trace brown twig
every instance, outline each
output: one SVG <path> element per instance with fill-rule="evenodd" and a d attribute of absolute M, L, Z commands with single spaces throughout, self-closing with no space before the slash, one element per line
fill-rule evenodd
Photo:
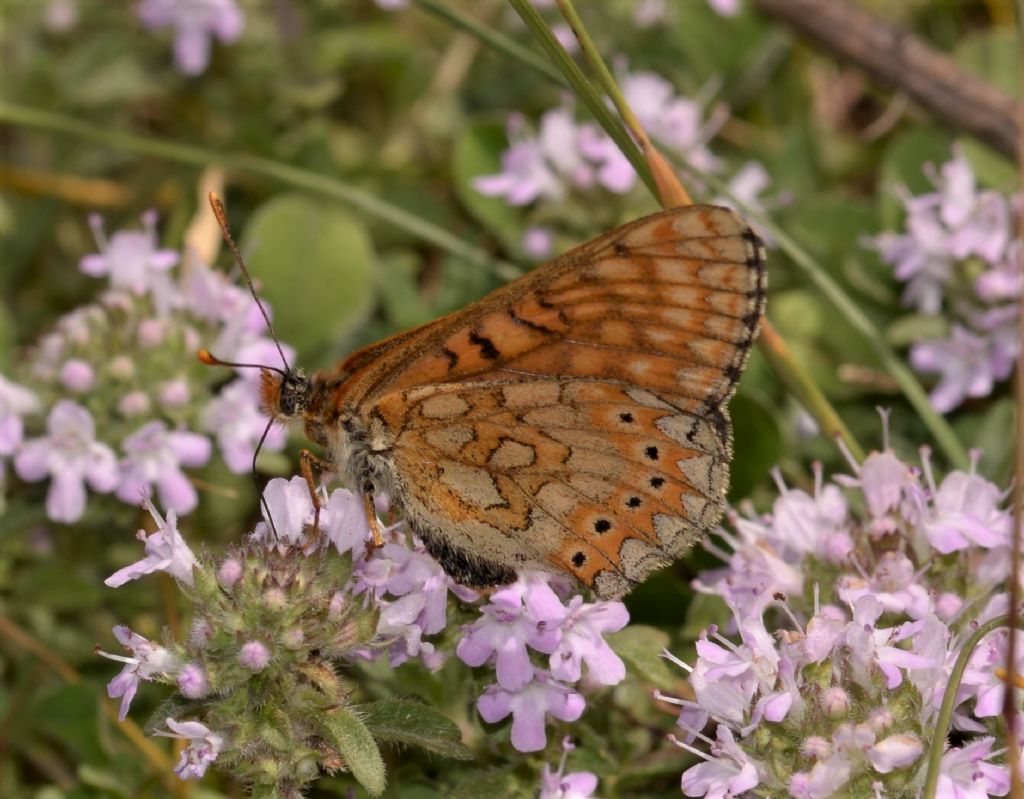
<path fill-rule="evenodd" d="M 1007 761 L 1011 776 L 1010 799 L 1020 799 L 1024 793 L 1019 766 L 1021 756 L 1018 734 L 1019 709 L 1018 705 L 1020 676 L 1016 669 L 1016 645 L 1018 633 L 1016 622 L 1020 614 L 1021 588 L 1021 546 L 1024 533 L 1024 293 L 1019 299 L 1018 333 L 1021 349 L 1018 356 L 1014 378 L 1016 398 L 1014 461 L 1012 499 L 1011 567 L 1010 576 L 1009 605 L 1010 622 L 1007 642 L 1006 669 L 1007 673 L 1003 710 L 1006 731 Z M 1017 144 L 1018 181 L 1024 183 L 1024 137 L 1019 137 Z M 1016 232 L 1019 237 L 1024 232 L 1024 208 L 1020 208 L 1016 216 Z M 1024 80 L 1024 56 L 1019 63 L 1020 76 Z M 1018 109 L 1020 122 L 1024 126 L 1024 106 Z M 1024 15 L 1018 21 L 1024 34 Z"/>
<path fill-rule="evenodd" d="M 756 6 L 766 13 L 781 20 L 838 56 L 861 67 L 876 79 L 897 89 L 952 126 L 975 136 L 1014 159 L 1021 129 L 1014 99 L 961 68 L 952 58 L 934 48 L 918 36 L 889 24 L 865 9 L 845 0 L 755 0 Z"/>

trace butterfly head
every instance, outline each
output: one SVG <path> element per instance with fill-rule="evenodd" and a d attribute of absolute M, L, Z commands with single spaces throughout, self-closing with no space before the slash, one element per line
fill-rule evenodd
<path fill-rule="evenodd" d="M 278 421 L 286 422 L 303 415 L 309 406 L 311 384 L 309 379 L 302 370 L 284 372 L 265 368 L 261 372 L 261 407 L 264 413 Z"/>

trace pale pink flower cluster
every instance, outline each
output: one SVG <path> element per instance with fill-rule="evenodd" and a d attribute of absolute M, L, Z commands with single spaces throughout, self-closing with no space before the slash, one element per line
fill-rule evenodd
<path fill-rule="evenodd" d="M 142 229 L 121 231 L 108 238 L 98 217 L 90 220 L 101 250 L 82 259 L 81 271 L 109 282 L 99 301 L 66 314 L 38 343 L 21 370 L 25 378 L 18 384 L 0 375 L 0 458 L 11 458 L 15 473 L 26 482 L 49 480 L 46 515 L 55 522 L 74 523 L 85 514 L 88 492 L 111 493 L 133 506 L 154 493 L 163 505 L 181 515 L 197 505 L 197 492 L 186 470 L 207 465 L 216 450 L 233 473 L 251 470 L 254 448 L 269 422 L 259 409 L 258 370 L 243 370 L 211 398 L 212 386 L 222 381 L 223 373 L 197 363 L 195 352 L 203 344 L 227 360 L 275 364 L 280 357 L 265 333 L 265 325 L 250 294 L 194 257 L 179 275 L 179 252 L 158 246 L 155 215 L 145 214 Z M 270 429 L 263 447 L 277 451 L 284 446 L 285 432 L 277 427 Z"/>
<path fill-rule="evenodd" d="M 997 384 L 1007 379 L 1021 350 L 1017 327 L 1019 299 L 1024 288 L 1024 245 L 1013 233 L 1014 207 L 1020 207 L 1020 194 L 1012 198 L 993 190 L 979 188 L 971 165 L 957 147 L 951 160 L 928 173 L 937 190 L 916 196 L 902 190 L 906 212 L 905 231 L 882 233 L 870 241 L 904 284 L 903 303 L 925 316 L 946 316 L 949 330 L 943 337 L 925 339 L 912 344 L 909 361 L 920 372 L 938 374 L 938 382 L 931 394 L 931 402 L 940 413 L 952 410 L 967 399 L 989 396 Z"/>
<path fill-rule="evenodd" d="M 507 123 L 509 146 L 502 154 L 502 171 L 474 179 L 475 189 L 487 196 L 504 198 L 510 206 L 533 206 L 533 216 L 544 219 L 543 223 L 528 222 L 522 241 L 523 252 L 532 259 L 550 257 L 555 245 L 555 232 L 550 221 L 558 216 L 558 208 L 571 200 L 586 202 L 595 192 L 605 191 L 620 195 L 630 193 L 637 184 L 637 173 L 612 139 L 594 122 L 577 122 L 572 108 L 567 103 L 543 113 L 535 128 L 517 113 L 510 116 Z M 701 102 L 677 94 L 672 84 L 653 72 L 633 72 L 620 76 L 622 92 L 651 138 L 667 153 L 678 155 L 697 168 L 709 172 L 722 172 L 725 163 L 710 152 L 707 143 L 728 117 L 725 107 L 712 108 L 709 115 Z M 754 209 L 764 208 L 761 196 L 769 187 L 770 179 L 762 164 L 747 162 L 729 180 L 729 193 Z M 732 202 L 720 197 L 714 201 L 727 206 Z"/>
<path fill-rule="evenodd" d="M 954 470 L 938 482 L 926 448 L 917 467 L 887 449 L 851 466 L 853 472 L 826 483 L 817 465 L 813 492 L 787 487 L 777 475 L 780 493 L 769 515 L 730 515 L 730 529 L 719 530 L 726 548 L 708 547 L 726 562 L 722 569 L 702 574 L 694 587 L 722 598 L 730 610 L 738 643 L 711 627 L 700 637 L 693 666 L 666 655 L 689 673 L 695 701 L 658 697 L 680 706 L 679 725 L 686 733 L 677 743 L 703 759 L 682 775 L 684 795 L 752 797 L 765 793 L 802 799 L 825 799 L 834 795 L 896 797 L 924 772 L 923 753 L 929 743 L 953 662 L 976 625 L 1005 612 L 1011 523 L 1003 492 L 976 472 L 976 460 L 969 471 Z M 1009 776 L 989 737 L 997 731 L 1004 685 L 997 672 L 1006 661 L 1006 634 L 1003 629 L 986 636 L 974 652 L 958 692 L 954 722 L 959 742 L 942 760 L 941 799 L 1005 794 Z M 709 723 L 715 726 L 712 739 L 703 731 Z"/>

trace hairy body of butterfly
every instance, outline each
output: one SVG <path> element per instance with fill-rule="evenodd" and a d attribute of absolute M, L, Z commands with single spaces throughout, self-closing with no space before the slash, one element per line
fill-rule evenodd
<path fill-rule="evenodd" d="M 302 418 L 308 438 L 325 447 L 336 470 L 366 492 L 384 491 L 400 506 L 411 529 L 455 580 L 474 587 L 509 583 L 525 568 L 567 572 L 605 598 L 620 597 L 656 569 L 676 558 L 720 520 L 727 489 L 733 437 L 726 407 L 758 330 L 765 303 L 764 255 L 760 241 L 740 217 L 726 208 L 698 205 L 660 212 L 623 226 L 573 250 L 457 312 L 357 351 L 330 371 L 276 375 L 264 371 L 266 410 L 281 421 Z"/>

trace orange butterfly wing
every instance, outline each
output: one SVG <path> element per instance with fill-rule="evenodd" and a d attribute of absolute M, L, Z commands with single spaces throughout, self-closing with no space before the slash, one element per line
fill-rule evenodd
<path fill-rule="evenodd" d="M 732 434 L 724 405 L 733 392 L 764 310 L 765 276 L 761 243 L 742 219 L 727 208 L 692 206 L 658 213 L 609 232 L 456 313 L 351 356 L 342 366 L 335 402 L 356 408 L 374 439 L 386 443 L 393 471 L 393 490 L 429 549 L 456 578 L 475 585 L 506 582 L 526 566 L 569 572 L 603 596 L 618 596 L 679 554 L 719 519 L 727 486 Z"/>

